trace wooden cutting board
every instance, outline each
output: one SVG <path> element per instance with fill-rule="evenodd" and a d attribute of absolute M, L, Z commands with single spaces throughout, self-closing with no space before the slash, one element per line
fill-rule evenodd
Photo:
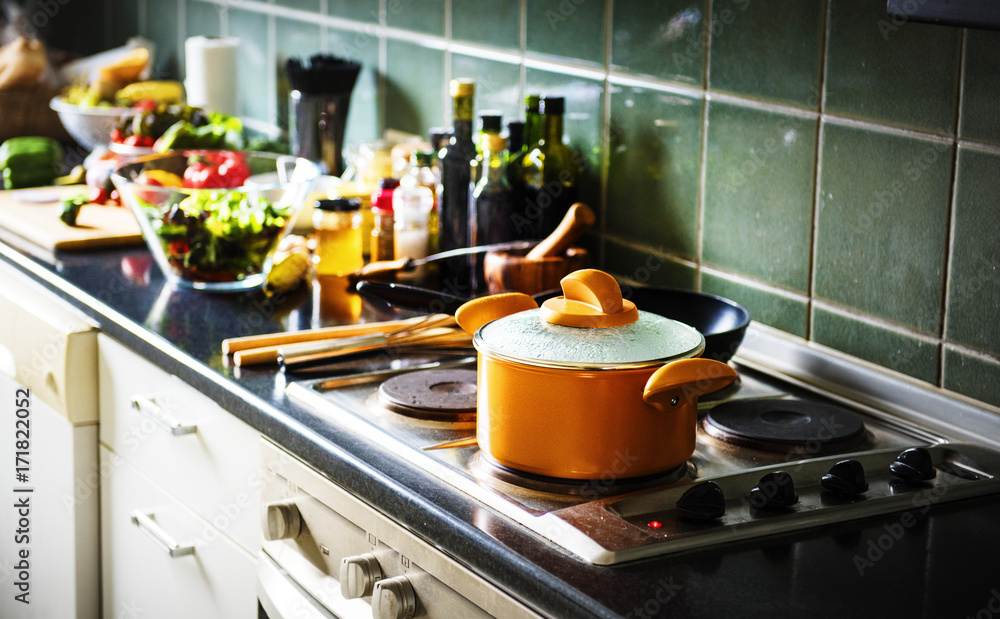
<path fill-rule="evenodd" d="M 141 245 L 143 241 L 139 227 L 132 212 L 126 207 L 106 206 L 91 204 L 82 207 L 75 227 L 68 226 L 59 219 L 61 208 L 59 199 L 88 192 L 84 185 L 62 187 L 53 187 L 0 191 L 0 227 L 49 250 L 79 251 L 114 246 Z M 47 197 L 55 201 L 38 201 Z"/>

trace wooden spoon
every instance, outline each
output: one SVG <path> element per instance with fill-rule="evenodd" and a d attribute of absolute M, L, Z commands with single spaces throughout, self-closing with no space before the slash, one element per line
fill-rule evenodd
<path fill-rule="evenodd" d="M 584 203 L 575 203 L 570 208 L 556 229 L 547 237 L 529 251 L 526 258 L 530 260 L 538 260 L 543 258 L 563 255 L 572 245 L 579 238 L 592 227 L 596 220 L 596 216 L 593 210 Z"/>

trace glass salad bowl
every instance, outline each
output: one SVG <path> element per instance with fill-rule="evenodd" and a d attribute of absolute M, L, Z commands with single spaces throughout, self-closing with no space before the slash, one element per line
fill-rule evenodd
<path fill-rule="evenodd" d="M 171 151 L 129 159 L 116 169 L 111 178 L 123 201 L 135 215 L 145 241 L 158 265 L 170 281 L 180 286 L 209 291 L 235 291 L 256 288 L 264 283 L 280 240 L 291 228 L 309 193 L 313 179 L 319 174 L 318 166 L 307 159 L 264 153 L 225 151 Z"/>

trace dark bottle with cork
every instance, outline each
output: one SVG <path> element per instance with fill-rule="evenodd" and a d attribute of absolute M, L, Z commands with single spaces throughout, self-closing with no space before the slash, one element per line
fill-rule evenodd
<path fill-rule="evenodd" d="M 475 91 L 475 82 L 467 79 L 455 79 L 450 82 L 450 91 L 453 107 L 453 130 L 447 145 L 440 152 L 442 193 L 440 197 L 438 247 L 440 251 L 469 247 L 469 227 L 470 189 L 472 181 L 472 165 L 476 157 L 476 149 L 472 138 L 473 106 Z M 441 261 L 440 272 L 442 287 L 451 293 L 466 294 L 470 292 L 471 275 L 470 262 L 466 256 Z"/>

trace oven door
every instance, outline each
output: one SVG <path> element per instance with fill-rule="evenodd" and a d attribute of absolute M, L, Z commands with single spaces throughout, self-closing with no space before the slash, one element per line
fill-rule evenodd
<path fill-rule="evenodd" d="M 337 618 L 291 578 L 288 572 L 275 563 L 263 550 L 258 555 L 257 581 L 258 603 L 258 619 L 332 619 Z"/>

